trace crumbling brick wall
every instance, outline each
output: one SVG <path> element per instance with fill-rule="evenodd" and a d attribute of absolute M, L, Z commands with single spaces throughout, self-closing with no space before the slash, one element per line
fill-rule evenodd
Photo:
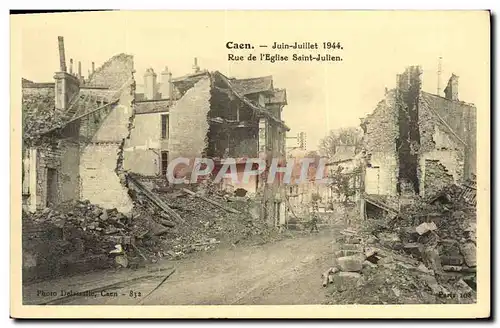
<path fill-rule="evenodd" d="M 89 78 L 89 81 L 85 84 L 88 86 L 92 86 L 107 87 L 111 89 L 117 89 L 121 87 L 130 77 L 133 70 L 133 56 L 125 54 L 118 54 L 111 58 L 95 71 Z"/>
<path fill-rule="evenodd" d="M 130 123 L 133 118 L 133 97 L 130 88 L 125 88 L 117 105 L 113 107 L 109 114 L 105 118 L 88 144 L 82 146 L 80 166 L 81 188 L 81 199 L 87 199 L 92 203 L 99 205 L 105 208 L 115 208 L 125 213 L 130 211 L 133 205 L 121 174 L 123 170 L 122 164 L 123 158 L 123 147 L 125 139 L 129 137 L 130 129 Z"/>
<path fill-rule="evenodd" d="M 201 156 L 207 147 L 207 134 L 209 127 L 207 116 L 210 109 L 210 80 L 207 76 L 199 81 L 190 89 L 170 108 L 170 126 L 172 127 L 170 131 L 168 146 L 169 150 L 169 160 L 181 157 L 193 158 Z"/>

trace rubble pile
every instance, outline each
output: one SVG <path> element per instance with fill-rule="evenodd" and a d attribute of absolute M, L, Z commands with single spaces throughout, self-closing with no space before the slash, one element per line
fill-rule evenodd
<path fill-rule="evenodd" d="M 346 230 L 334 242 L 335 265 L 323 274 L 323 286 L 328 286 L 331 291 L 331 304 L 397 304 L 420 303 L 474 303 L 476 298 L 476 238 L 475 229 L 476 217 L 475 204 L 461 198 L 462 193 L 454 185 L 441 192 L 438 196 L 404 207 L 397 215 L 389 214 L 376 220 L 368 220 L 359 231 Z"/>
<path fill-rule="evenodd" d="M 62 126 L 69 118 L 67 111 L 55 108 L 55 100 L 54 96 L 50 97 L 38 94 L 29 94 L 23 95 L 23 103 L 22 107 L 23 113 L 23 138 L 28 140 L 52 129 Z"/>
<path fill-rule="evenodd" d="M 166 255 L 171 258 L 181 258 L 186 254 L 198 251 L 204 251 L 215 248 L 220 244 L 229 245 L 239 245 L 245 243 L 265 243 L 280 237 L 276 230 L 271 227 L 256 213 L 254 201 L 246 197 L 239 197 L 224 195 L 210 194 L 209 198 L 222 206 L 231 208 L 240 213 L 234 213 L 209 203 L 199 198 L 181 191 L 166 193 L 160 197 L 185 220 L 182 222 L 176 222 L 175 226 L 170 229 L 160 237 L 162 245 Z"/>
<path fill-rule="evenodd" d="M 195 192 L 178 190 L 173 192 L 149 194 L 148 198 L 136 192 L 134 196 L 134 207 L 130 213 L 126 215 L 114 209 L 104 209 L 87 201 L 71 201 L 30 214 L 23 212 L 23 249 L 27 250 L 26 254 L 32 254 L 39 276 L 43 266 L 50 272 L 44 276 L 63 275 L 70 272 L 69 267 L 74 267 L 76 263 L 85 262 L 89 270 L 105 267 L 135 267 L 163 259 L 180 259 L 193 252 L 211 250 L 222 244 L 226 246 L 248 243 L 264 243 L 281 237 L 278 231 L 268 226 L 266 222 L 260 219 L 256 203 L 249 198 L 216 194 L 208 195 L 210 202 L 206 201 Z M 80 267 L 72 271 L 82 272 L 88 269 Z"/>
<path fill-rule="evenodd" d="M 137 234 L 141 231 L 137 224 L 129 217 L 119 212 L 115 209 L 104 209 L 87 201 L 71 201 L 52 208 L 48 208 L 31 214 L 23 212 L 23 247 L 34 252 L 38 265 L 42 265 L 49 260 L 48 266 L 53 266 L 52 270 L 55 275 L 69 273 L 64 271 L 73 271 L 70 267 L 85 262 L 90 270 L 99 267 L 106 267 L 113 266 L 114 261 L 110 253 L 117 245 L 121 245 L 128 250 L 129 245 L 134 245 L 134 240 Z M 137 255 L 132 248 L 128 253 L 133 257 Z M 74 268 L 75 271 L 81 271 L 81 269 Z M 65 266 L 69 268 L 61 268 Z"/>
<path fill-rule="evenodd" d="M 403 244 L 404 251 L 425 262 L 432 262 L 431 256 L 437 257 L 434 270 L 449 272 L 475 273 L 476 261 L 476 208 L 475 203 L 471 203 L 462 198 L 459 187 L 453 185 L 446 188 L 436 196 L 424 201 L 419 202 L 403 210 L 393 224 L 399 226 L 398 234 Z"/>
<path fill-rule="evenodd" d="M 156 222 L 155 225 L 167 223 L 166 228 L 156 229 L 153 234 L 141 240 L 158 257 L 172 259 L 182 259 L 186 254 L 198 251 L 205 251 L 216 248 L 220 245 L 231 246 L 244 243 L 265 243 L 282 237 L 277 230 L 267 224 L 260 216 L 260 204 L 258 200 L 249 197 L 239 191 L 230 194 L 221 190 L 207 181 L 197 185 L 195 190 L 192 185 L 173 185 L 165 187 L 147 187 L 142 176 L 128 174 L 128 188 L 137 208 L 143 209 L 142 216 L 149 218 L 148 222 Z"/>

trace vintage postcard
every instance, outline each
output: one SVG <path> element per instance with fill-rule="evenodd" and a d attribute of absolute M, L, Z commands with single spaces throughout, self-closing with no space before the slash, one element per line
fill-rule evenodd
<path fill-rule="evenodd" d="M 17 318 L 482 318 L 490 316 L 490 11 L 111 11 L 11 15 L 11 316 Z"/>

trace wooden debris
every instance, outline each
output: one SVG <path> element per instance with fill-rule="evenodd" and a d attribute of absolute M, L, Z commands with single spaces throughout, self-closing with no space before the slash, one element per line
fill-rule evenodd
<path fill-rule="evenodd" d="M 241 212 L 235 209 L 230 207 L 226 207 L 219 203 L 215 201 L 204 196 L 198 194 L 188 189 L 184 188 L 182 188 L 182 192 L 183 191 L 186 193 L 199 198 L 207 202 L 224 210 L 231 213 L 237 214 L 241 214 Z"/>
<path fill-rule="evenodd" d="M 155 205 L 168 214 L 172 217 L 184 223 L 185 223 L 181 216 L 158 197 L 150 191 L 141 183 L 131 176 L 129 175 L 128 177 L 130 181 L 132 181 L 147 198 Z"/>
<path fill-rule="evenodd" d="M 136 243 L 131 243 L 131 245 L 138 254 L 146 261 L 147 261 L 147 258 L 145 256 L 139 249 L 135 244 Z"/>
<path fill-rule="evenodd" d="M 173 222 L 167 220 L 161 219 L 160 222 L 163 226 L 171 228 L 176 226 L 175 225 Z"/>

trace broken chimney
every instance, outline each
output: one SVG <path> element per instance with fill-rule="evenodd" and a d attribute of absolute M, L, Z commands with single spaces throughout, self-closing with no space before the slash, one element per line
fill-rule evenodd
<path fill-rule="evenodd" d="M 159 92 L 160 92 L 162 100 L 163 99 L 171 99 L 172 97 L 171 90 L 172 92 L 171 83 L 172 74 L 168 69 L 168 67 L 165 67 L 161 74 L 161 83 Z"/>
<path fill-rule="evenodd" d="M 66 72 L 65 52 L 64 45 L 64 40 L 62 36 L 58 36 L 58 43 L 60 59 L 60 71 L 55 73 L 54 80 L 55 78 L 55 107 L 58 109 L 67 109 L 70 101 L 73 97 L 73 96 L 79 92 L 79 86 L 80 84 L 78 78 Z M 72 63 L 72 60 L 69 62 Z"/>
<path fill-rule="evenodd" d="M 445 95 L 445 99 L 446 98 L 453 101 L 458 101 L 458 78 L 459 77 L 454 74 L 452 74 L 444 91 Z"/>
<path fill-rule="evenodd" d="M 61 36 L 59 36 L 58 39 L 58 44 L 60 60 L 60 70 L 61 72 L 65 72 L 67 71 L 66 68 L 65 55 L 64 42 L 64 38 Z"/>
<path fill-rule="evenodd" d="M 195 73 L 198 73 L 200 71 L 200 67 L 198 66 L 197 57 L 194 58 L 194 63 L 193 67 L 192 67 Z"/>
<path fill-rule="evenodd" d="M 156 78 L 157 80 L 157 75 L 152 68 L 148 68 L 150 69 L 147 69 L 144 75 L 144 96 L 146 100 L 153 100 L 156 98 L 157 90 L 157 85 Z"/>

